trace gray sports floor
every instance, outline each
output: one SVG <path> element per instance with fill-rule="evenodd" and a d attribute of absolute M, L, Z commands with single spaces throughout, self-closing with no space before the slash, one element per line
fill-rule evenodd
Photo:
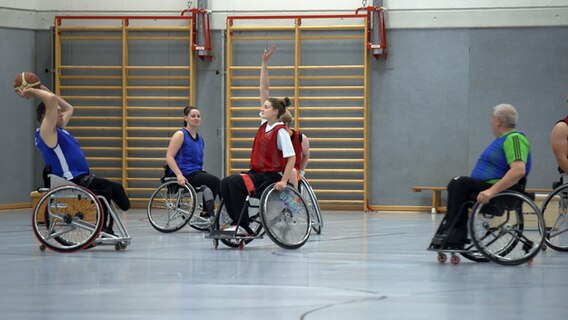
<path fill-rule="evenodd" d="M 420 213 L 373 213 L 324 211 L 325 224 L 321 235 L 312 234 L 308 243 L 298 250 L 284 250 L 273 244 L 269 238 L 254 241 L 243 250 L 229 248 L 222 245 L 215 251 L 211 240 L 202 238 L 204 234 L 187 227 L 173 234 L 161 234 L 150 226 L 142 209 L 130 210 L 124 219 L 133 241 L 126 251 L 116 252 L 112 246 L 102 246 L 72 254 L 62 254 L 50 251 L 41 252 L 31 230 L 31 209 L 0 211 L 0 319 L 308 319 L 539 319 L 566 319 L 568 312 L 568 254 L 549 250 L 538 255 L 532 264 L 508 267 L 490 263 L 476 263 L 463 259 L 460 265 L 438 264 L 435 253 L 424 250 L 442 216 Z"/>

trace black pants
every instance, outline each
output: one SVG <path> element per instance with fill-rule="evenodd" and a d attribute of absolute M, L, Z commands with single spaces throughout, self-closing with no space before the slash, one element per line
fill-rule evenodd
<path fill-rule="evenodd" d="M 103 196 L 108 202 L 114 201 L 115 203 L 121 210 L 126 211 L 130 208 L 130 201 L 122 185 L 119 183 L 102 178 L 94 177 L 86 185 L 84 180 L 85 174 L 72 179 L 71 181 L 88 189 L 97 195 Z M 104 216 L 108 226 L 112 228 L 113 221 L 106 210 L 103 205 Z"/>
<path fill-rule="evenodd" d="M 460 176 L 452 179 L 447 186 L 448 196 L 447 211 L 444 223 L 439 232 L 449 232 L 447 240 L 447 243 L 457 244 L 466 242 L 468 233 L 467 231 L 468 215 L 467 207 L 463 206 L 466 201 L 475 201 L 478 194 L 482 191 L 491 187 L 492 185 L 483 180 L 480 180 L 465 176 Z M 521 191 L 522 188 L 518 185 L 514 185 L 509 190 Z M 454 228 L 450 231 L 449 227 L 450 227 L 455 218 Z"/>
<path fill-rule="evenodd" d="M 195 188 L 199 187 L 203 185 L 207 186 L 212 192 L 214 197 L 219 196 L 220 184 L 220 179 L 217 177 L 204 171 L 198 171 L 186 176 L 185 177 L 191 186 Z"/>
<path fill-rule="evenodd" d="M 225 204 L 226 209 L 234 224 L 236 224 L 242 211 L 248 192 L 243 179 L 240 174 L 234 174 L 224 178 L 221 182 L 221 195 Z M 256 173 L 250 172 L 246 173 L 251 177 L 257 193 L 262 192 L 260 188 L 266 186 L 270 183 L 281 181 L 282 176 L 278 173 Z M 240 225 L 247 228 L 250 222 L 244 216 L 241 221 Z"/>

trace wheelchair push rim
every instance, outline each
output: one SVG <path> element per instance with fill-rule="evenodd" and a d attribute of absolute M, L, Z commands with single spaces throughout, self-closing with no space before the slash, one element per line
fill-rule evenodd
<path fill-rule="evenodd" d="M 476 248 L 489 260 L 504 265 L 518 265 L 532 260 L 541 249 L 544 241 L 544 220 L 541 212 L 534 202 L 525 195 L 518 192 L 509 190 L 500 193 L 493 197 L 488 204 L 475 203 L 468 225 L 471 238 Z M 535 220 L 535 225 L 529 228 L 524 221 L 530 217 Z"/>
<path fill-rule="evenodd" d="M 273 242 L 285 249 L 295 249 L 304 245 L 307 241 L 309 237 L 311 228 L 311 221 L 308 209 L 304 200 L 298 191 L 288 185 L 282 192 L 273 188 L 275 184 L 271 184 L 262 195 L 260 203 L 261 206 L 260 211 L 262 222 L 267 234 Z"/>
<path fill-rule="evenodd" d="M 98 237 L 104 224 L 104 218 L 102 206 L 97 196 L 87 189 L 79 186 L 71 185 L 66 185 L 48 191 L 38 202 L 34 209 L 32 217 L 32 228 L 35 236 L 42 245 L 56 252 L 73 252 L 87 248 L 89 248 Z"/>
<path fill-rule="evenodd" d="M 196 202 L 197 196 L 195 191 L 190 185 L 181 186 L 175 181 L 167 181 L 159 186 L 152 194 L 148 203 L 147 210 L 148 219 L 153 228 L 161 232 L 168 233 L 177 231 L 184 227 L 191 219 L 196 209 Z"/>

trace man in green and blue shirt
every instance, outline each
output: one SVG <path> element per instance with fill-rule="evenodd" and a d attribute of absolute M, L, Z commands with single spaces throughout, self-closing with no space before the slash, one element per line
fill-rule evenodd
<path fill-rule="evenodd" d="M 493 196 L 502 191 L 508 189 L 519 191 L 524 190 L 524 184 L 531 168 L 531 162 L 530 144 L 525 135 L 515 130 L 518 117 L 518 113 L 512 105 L 501 104 L 494 107 L 491 123 L 493 133 L 496 138 L 481 154 L 470 176 L 462 176 L 453 178 L 448 185 L 448 203 L 446 217 L 437 235 L 447 234 L 445 247 L 460 249 L 468 242 L 467 235 L 467 228 L 468 212 L 462 208 L 464 203 L 471 200 L 472 195 L 476 195 L 476 202 L 487 203 Z M 454 228 L 450 227 L 455 218 Z"/>

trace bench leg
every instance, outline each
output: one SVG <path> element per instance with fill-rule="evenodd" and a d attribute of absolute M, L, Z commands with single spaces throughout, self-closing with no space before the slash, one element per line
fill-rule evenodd
<path fill-rule="evenodd" d="M 441 213 L 445 211 L 445 208 L 442 207 L 441 202 L 441 191 L 439 190 L 433 190 L 432 195 L 432 213 Z"/>

